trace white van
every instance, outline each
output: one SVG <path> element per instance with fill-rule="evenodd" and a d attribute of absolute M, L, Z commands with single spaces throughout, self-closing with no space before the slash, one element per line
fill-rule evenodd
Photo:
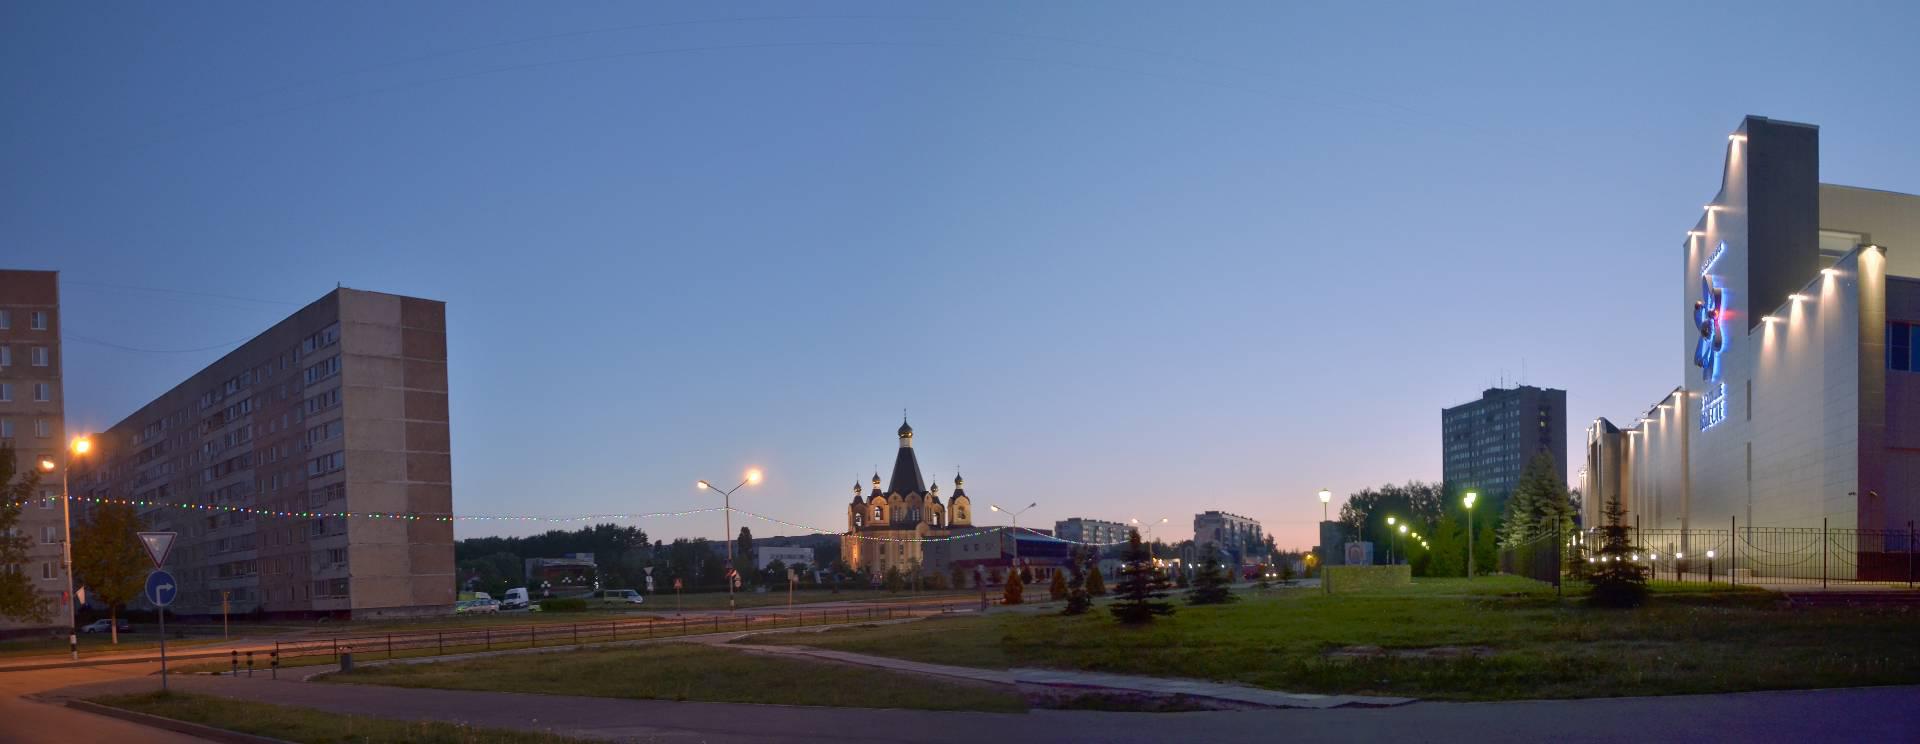
<path fill-rule="evenodd" d="M 531 605 L 527 588 L 513 588 L 506 591 L 501 601 L 501 608 L 505 610 L 525 609 Z"/>

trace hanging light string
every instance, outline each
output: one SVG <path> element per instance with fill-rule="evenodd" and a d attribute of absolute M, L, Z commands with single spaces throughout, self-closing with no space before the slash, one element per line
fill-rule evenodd
<path fill-rule="evenodd" d="M 943 537 L 907 538 L 843 533 L 785 520 L 741 509 L 721 506 L 685 510 L 642 513 L 606 513 L 571 515 L 480 515 L 422 512 L 374 512 L 343 510 L 284 510 L 230 505 L 127 499 L 74 495 L 67 498 L 76 503 L 124 505 L 139 507 L 167 507 L 184 510 L 214 513 L 234 513 L 273 518 L 307 519 L 324 518 L 357 518 L 408 521 L 452 522 L 456 521 L 570 523 L 621 520 L 631 521 L 692 516 L 727 511 L 772 523 L 820 534 L 829 534 L 876 542 L 905 543 L 940 543 L 976 536 L 983 532 L 1016 531 L 1050 540 L 1083 546 L 1104 547 L 1126 544 L 1126 541 L 1098 542 L 1071 540 L 1023 527 L 997 526 L 978 528 L 971 532 Z M 34 499 L 15 502 L 22 507 Z"/>

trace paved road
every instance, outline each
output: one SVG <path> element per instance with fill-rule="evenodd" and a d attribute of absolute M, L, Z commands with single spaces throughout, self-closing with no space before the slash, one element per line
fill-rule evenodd
<path fill-rule="evenodd" d="M 157 670 L 157 665 L 128 665 L 46 670 L 29 673 L 0 674 L 0 744 L 76 744 L 82 742 L 134 742 L 160 744 L 183 744 L 202 741 L 196 738 L 27 699 L 22 696 L 74 685 L 105 683 L 121 686 L 128 690 L 157 689 L 158 679 L 145 676 Z"/>
<path fill-rule="evenodd" d="M 1015 714 L 826 708 L 608 699 L 502 693 L 487 693 L 207 677 L 178 678 L 178 688 L 232 697 L 399 719 L 425 719 L 548 732 L 577 737 L 640 742 L 860 742 L 961 743 L 1079 742 L 1264 741 L 1283 735 L 1287 741 L 1348 741 L 1361 738 L 1408 742 L 1446 741 L 1511 742 L 1725 741 L 1760 742 L 1855 741 L 1911 741 L 1920 727 L 1920 687 L 1751 693 L 1727 695 L 1506 703 L 1423 703 L 1384 709 L 1287 710 L 1158 714 L 1049 711 Z M 141 683 L 121 681 L 61 693 L 90 694 Z"/>

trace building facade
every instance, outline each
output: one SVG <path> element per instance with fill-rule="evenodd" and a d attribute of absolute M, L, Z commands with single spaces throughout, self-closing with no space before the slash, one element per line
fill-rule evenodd
<path fill-rule="evenodd" d="M 773 546 L 755 546 L 754 551 L 755 568 L 763 572 L 775 561 L 779 561 L 788 568 L 804 565 L 811 567 L 814 563 L 814 552 L 812 548 Z"/>
<path fill-rule="evenodd" d="M 1227 562 L 1234 564 L 1246 564 L 1266 555 L 1265 537 L 1260 523 L 1250 518 L 1220 511 L 1208 511 L 1196 515 L 1193 522 L 1194 536 L 1193 541 L 1196 551 L 1204 551 L 1209 544 L 1224 555 Z M 1204 556 L 1204 552 L 1197 552 L 1196 555 Z"/>
<path fill-rule="evenodd" d="M 1099 547 L 1103 554 L 1120 552 L 1128 541 L 1132 529 L 1130 525 L 1118 522 L 1076 517 L 1055 522 L 1054 535 L 1063 540 L 1085 543 Z"/>
<path fill-rule="evenodd" d="M 1443 481 L 1451 495 L 1476 490 L 1491 508 L 1488 513 L 1500 514 L 1527 464 L 1540 452 L 1553 456 L 1559 481 L 1565 484 L 1568 475 L 1566 401 L 1565 390 L 1523 386 L 1486 389 L 1480 399 L 1442 410 Z"/>
<path fill-rule="evenodd" d="M 449 613 L 456 592 L 451 520 L 452 496 L 444 302 L 342 288 L 330 292 L 202 370 L 98 436 L 91 477 L 74 484 L 76 498 L 134 500 L 148 529 L 178 532 L 167 567 L 183 586 L 172 609 L 184 615 L 216 615 L 227 598 L 234 613 L 256 612 L 276 617 L 390 617 Z"/>
<path fill-rule="evenodd" d="M 939 548 L 946 539 L 972 530 L 972 507 L 961 476 L 956 473 L 951 500 L 942 502 L 937 483 L 928 484 L 922 473 L 913 446 L 914 431 L 904 420 L 898 431 L 899 444 L 891 477 L 883 491 L 879 474 L 873 474 L 870 491 L 863 498 L 861 484 L 854 483 L 852 500 L 847 509 L 848 531 L 841 540 L 841 558 L 855 573 L 879 578 L 892 568 L 904 574 L 938 575 L 945 569 L 945 552 Z"/>
<path fill-rule="evenodd" d="M 63 359 L 57 272 L 0 270 L 0 441 L 14 447 L 16 477 L 29 476 L 45 457 L 65 466 L 68 441 L 64 423 Z M 52 604 L 46 622 L 0 620 L 0 634 L 65 625 L 64 599 L 68 588 L 62 546 L 66 536 L 60 493 L 60 472 L 42 473 L 40 487 L 22 506 L 17 527 L 31 542 L 27 563 L 16 567 L 0 566 L 0 570 L 16 570 L 28 576 L 37 594 Z"/>
<path fill-rule="evenodd" d="M 1742 526 L 1904 531 L 1910 520 L 1920 519 L 1920 372 L 1913 354 L 1920 315 L 1920 196 L 1820 183 L 1817 127 L 1749 116 L 1726 141 L 1721 187 L 1679 246 L 1672 310 L 1680 383 L 1625 427 L 1600 418 L 1588 429 L 1586 524 L 1597 525 L 1605 501 L 1618 497 L 1632 521 L 1647 529 L 1733 531 Z M 1831 569 L 1869 579 L 1891 561 L 1886 571 L 1904 576 L 1904 553 L 1863 540 Z M 1684 552 L 1687 544 L 1652 546 Z"/>

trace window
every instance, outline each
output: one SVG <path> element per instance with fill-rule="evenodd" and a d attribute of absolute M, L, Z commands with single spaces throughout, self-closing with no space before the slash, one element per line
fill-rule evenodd
<path fill-rule="evenodd" d="M 13 422 L 11 419 L 0 419 L 0 439 L 10 439 L 14 437 Z"/>
<path fill-rule="evenodd" d="M 309 463 L 308 476 L 315 477 L 339 470 L 344 467 L 344 453 L 331 453 L 314 459 Z"/>
<path fill-rule="evenodd" d="M 51 429 L 50 422 L 46 419 L 35 419 L 35 433 L 37 437 L 45 438 L 51 436 Z"/>
<path fill-rule="evenodd" d="M 33 390 L 33 400 L 36 402 L 50 402 L 51 398 L 51 386 L 47 383 L 34 383 Z"/>
<path fill-rule="evenodd" d="M 338 374 L 340 370 L 340 357 L 336 355 L 311 366 L 305 370 L 304 383 L 310 385 Z"/>
<path fill-rule="evenodd" d="M 53 563 L 49 562 L 43 562 L 43 567 L 42 578 L 46 580 L 52 580 L 59 577 Z"/>
<path fill-rule="evenodd" d="M 0 367 L 10 366 L 12 362 L 10 346 L 0 345 Z"/>
<path fill-rule="evenodd" d="M 54 505 L 56 498 L 52 490 L 43 490 L 39 506 L 42 509 L 46 509 L 50 510 Z"/>
<path fill-rule="evenodd" d="M 345 565 L 347 562 L 347 549 L 343 548 L 331 548 L 327 550 L 327 559 L 329 564 L 336 565 Z"/>
<path fill-rule="evenodd" d="M 47 347 L 32 347 L 31 362 L 32 366 L 41 367 L 49 366 L 49 351 Z"/>
<path fill-rule="evenodd" d="M 338 406 L 340 402 L 340 392 L 338 388 L 334 388 L 306 399 L 304 408 L 306 415 L 311 416 Z"/>
<path fill-rule="evenodd" d="M 7 383 L 0 383 L 0 402 L 12 402 L 12 392 L 11 385 Z"/>
<path fill-rule="evenodd" d="M 42 543 L 47 544 L 53 544 L 58 542 L 57 537 L 57 531 L 55 526 L 44 526 L 43 529 Z"/>
<path fill-rule="evenodd" d="M 304 355 L 332 345 L 338 341 L 339 333 L 339 327 L 337 323 L 323 330 L 312 334 L 303 341 L 300 354 Z"/>
<path fill-rule="evenodd" d="M 1920 324 L 1904 322 L 1888 322 L 1887 327 L 1888 364 L 1890 369 L 1898 371 L 1916 371 L 1913 355 L 1914 342 L 1916 335 L 1916 329 L 1920 329 Z"/>
<path fill-rule="evenodd" d="M 0 309 L 0 330 L 12 329 L 12 318 L 10 310 Z"/>
<path fill-rule="evenodd" d="M 44 331 L 48 329 L 48 314 L 44 311 L 33 311 L 31 314 L 31 330 Z"/>

